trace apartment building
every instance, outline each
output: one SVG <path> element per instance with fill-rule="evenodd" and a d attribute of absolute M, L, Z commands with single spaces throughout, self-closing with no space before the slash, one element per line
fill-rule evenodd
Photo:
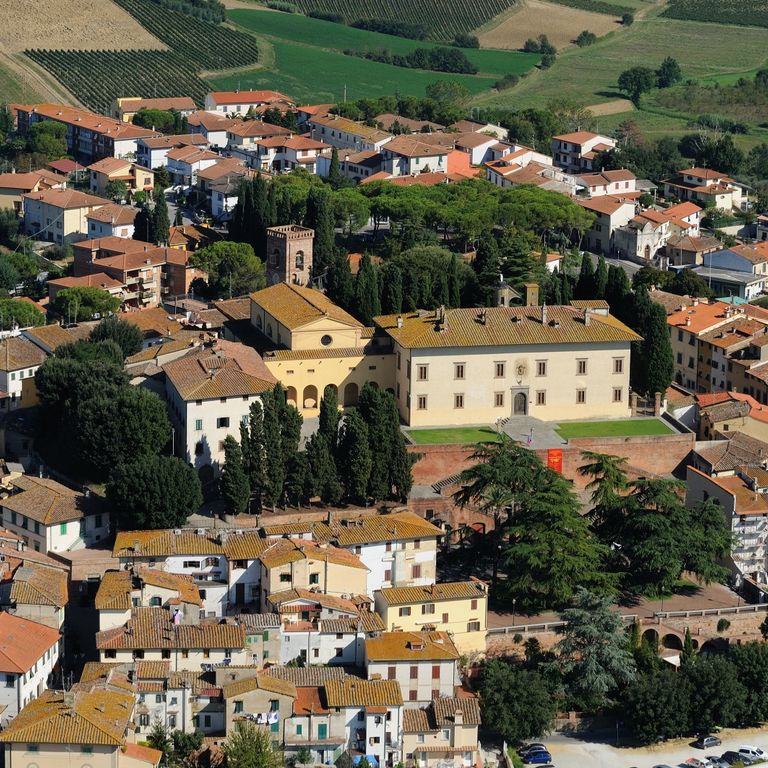
<path fill-rule="evenodd" d="M 762 467 L 739 466 L 733 474 L 711 477 L 689 465 L 685 482 L 687 487 L 686 504 L 693 506 L 710 498 L 718 501 L 733 536 L 733 542 L 730 554 L 730 564 L 734 575 L 739 582 L 747 575 L 762 583 L 768 582 L 768 550 L 765 545 L 768 534 L 768 471 Z"/>
<path fill-rule="evenodd" d="M 618 247 L 615 241 L 615 234 L 618 229 L 626 226 L 635 218 L 636 206 L 635 200 L 609 195 L 584 199 L 578 198 L 576 202 L 594 215 L 595 219 L 590 229 L 584 234 L 584 248 L 594 253 L 606 255 L 615 255 L 619 257 L 625 255 Z"/>
<path fill-rule="evenodd" d="M 674 177 L 663 182 L 665 197 L 700 204 L 704 207 L 712 207 L 729 212 L 733 209 L 741 209 L 744 202 L 748 199 L 747 188 L 724 173 L 717 170 L 697 167 L 682 170 Z"/>
<path fill-rule="evenodd" d="M 53 480 L 34 476 L 24 475 L 13 480 L 10 495 L 0 500 L 4 527 L 21 537 L 25 545 L 37 551 L 46 552 L 62 552 L 91 546 L 108 537 L 110 528 L 110 517 L 107 510 L 99 498 L 86 493 L 75 491 Z"/>
<path fill-rule="evenodd" d="M 365 644 L 367 678 L 396 681 L 401 689 L 407 706 L 423 705 L 441 697 L 453 697 L 459 681 L 457 666 L 459 652 L 448 633 L 441 631 L 403 632 L 383 632 L 377 637 L 366 639 Z"/>
<path fill-rule="evenodd" d="M 513 415 L 528 415 L 547 421 L 581 418 L 624 417 L 629 414 L 629 363 L 631 342 L 640 337 L 602 309 L 557 306 L 497 307 L 482 309 L 444 309 L 378 317 L 374 319 L 378 331 L 390 337 L 396 361 L 395 394 L 403 422 L 413 427 L 489 423 Z"/>
<path fill-rule="evenodd" d="M 414 175 L 425 172 L 441 172 L 446 173 L 448 168 L 448 156 L 451 150 L 447 147 L 433 142 L 421 141 L 420 136 L 402 135 L 394 138 L 383 146 L 381 150 L 383 161 L 382 167 L 385 172 L 395 177 Z M 490 143 L 495 143 L 495 139 L 489 139 Z"/>
<path fill-rule="evenodd" d="M 272 739 L 280 744 L 284 741 L 286 720 L 290 717 L 296 697 L 296 687 L 288 681 L 279 679 L 266 674 L 256 674 L 252 670 L 241 670 L 242 677 L 221 685 L 221 693 L 225 707 L 225 731 L 228 735 L 233 731 L 235 723 L 240 720 L 250 720 L 268 727 Z M 235 678 L 238 673 L 231 673 Z"/>
<path fill-rule="evenodd" d="M 476 579 L 470 581 L 434 584 L 419 586 L 383 588 L 374 594 L 375 608 L 387 630 L 413 632 L 440 629 L 449 633 L 457 648 L 463 653 L 470 651 L 484 651 L 486 646 L 488 589 L 487 584 Z"/>
<path fill-rule="evenodd" d="M 36 239 L 51 241 L 58 244 L 71 243 L 88 238 L 88 215 L 97 209 L 111 202 L 106 199 L 71 189 L 51 188 L 23 195 L 24 232 Z"/>
<path fill-rule="evenodd" d="M 5 410 L 13 410 L 20 407 L 29 407 L 37 403 L 37 392 L 34 381 L 34 375 L 47 356 L 40 348 L 23 336 L 6 336 L 0 343 L 0 393 L 0 409 Z"/>
<path fill-rule="evenodd" d="M 132 198 L 132 193 L 139 191 L 151 194 L 154 188 L 154 173 L 151 169 L 131 160 L 115 158 L 104 158 L 87 167 L 89 174 L 89 184 L 91 192 L 102 197 L 107 197 L 107 185 L 111 182 L 125 182 L 128 192 L 128 199 Z"/>
<path fill-rule="evenodd" d="M 392 134 L 334 114 L 310 116 L 308 123 L 311 139 L 329 144 L 339 149 L 349 149 L 357 151 L 367 150 L 380 151 L 382 147 L 394 138 Z"/>
<path fill-rule="evenodd" d="M 166 167 L 171 179 L 172 185 L 188 189 L 196 184 L 198 172 L 207 168 L 220 161 L 221 156 L 211 150 L 196 146 L 186 146 L 170 149 L 166 154 Z"/>
<path fill-rule="evenodd" d="M 636 192 L 636 185 L 637 179 L 634 173 L 625 169 L 607 170 L 589 174 L 577 175 L 576 182 L 577 193 L 590 197 L 596 197 L 608 195 L 621 196 L 625 197 Z"/>
<path fill-rule="evenodd" d="M 292 132 L 286 128 L 259 120 L 234 121 L 227 130 L 227 137 L 226 144 L 228 152 L 238 159 L 247 161 L 250 149 L 258 156 L 257 143 L 267 139 L 276 138 L 288 139 L 293 136 Z"/>
<path fill-rule="evenodd" d="M 288 135 L 290 136 L 274 136 L 255 140 L 252 144 L 245 146 L 231 146 L 233 157 L 240 159 L 250 167 L 266 172 L 275 172 L 280 173 L 289 172 L 298 168 L 302 168 L 312 175 L 317 173 L 318 163 L 321 153 L 329 148 L 328 144 L 305 137 Z"/>
<path fill-rule="evenodd" d="M 100 661 L 125 663 L 136 660 L 155 661 L 169 661 L 171 670 L 200 671 L 201 664 L 214 665 L 245 665 L 250 661 L 245 646 L 245 630 L 241 625 L 206 622 L 189 624 L 179 623 L 183 620 L 179 615 L 161 607 L 137 607 L 131 609 L 131 617 L 124 625 L 96 632 L 96 644 Z"/>
<path fill-rule="evenodd" d="M 6 729 L 24 707 L 43 693 L 51 681 L 54 670 L 58 668 L 60 635 L 59 630 L 6 612 L 0 612 L 0 673 L 4 679 L 4 684 L 0 689 L 0 720 Z"/>
<path fill-rule="evenodd" d="M 747 361 L 754 363 L 762 362 L 761 348 L 768 323 L 768 312 L 752 305 L 735 306 L 725 302 L 715 301 L 706 302 L 694 298 L 690 306 L 683 307 L 669 314 L 667 320 L 675 363 L 675 382 L 693 392 L 707 392 L 719 390 L 733 390 L 743 386 L 746 392 L 746 384 L 739 384 L 740 380 L 746 382 Z"/>
<path fill-rule="evenodd" d="M 768 439 L 768 407 L 761 404 L 753 397 L 748 394 L 730 391 L 697 394 L 695 399 L 697 408 L 698 436 L 699 440 L 710 440 L 727 438 L 732 432 L 762 440 Z"/>
<path fill-rule="evenodd" d="M 106 157 L 123 158 L 136 156 L 138 139 L 159 136 L 161 132 L 147 129 L 84 110 L 60 104 L 41 103 L 33 105 L 15 105 L 18 131 L 22 136 L 26 135 L 30 127 L 40 121 L 51 120 L 64 124 L 67 129 L 66 137 L 68 152 L 79 161 L 89 164 Z"/>
<path fill-rule="evenodd" d="M 22 214 L 23 199 L 24 195 L 53 188 L 64 189 L 67 183 L 67 177 L 47 170 L 39 170 L 26 173 L 14 172 L 0 174 L 0 208 L 7 209 L 12 209 L 18 214 Z"/>
<path fill-rule="evenodd" d="M 294 105 L 289 97 L 279 92 L 271 90 L 238 90 L 233 91 L 209 92 L 205 98 L 205 111 L 217 113 L 224 115 L 230 115 L 245 116 L 249 111 L 254 111 L 261 107 L 279 105 L 287 107 Z"/>
<path fill-rule="evenodd" d="M 577 174 L 593 170 L 593 161 L 598 153 L 612 150 L 616 145 L 615 139 L 588 131 L 579 131 L 571 133 L 553 136 L 551 142 L 551 153 L 555 165 L 571 173 Z"/>
<path fill-rule="evenodd" d="M 209 146 L 208 138 L 198 133 L 190 133 L 188 134 L 178 134 L 144 138 L 138 140 L 137 145 L 136 161 L 142 167 L 154 170 L 166 164 L 168 151 L 185 147 L 195 147 L 206 150 Z"/>
<path fill-rule="evenodd" d="M 172 111 L 178 112 L 182 117 L 186 117 L 195 112 L 197 108 L 192 98 L 188 96 L 178 97 L 146 98 L 132 97 L 125 97 L 117 98 L 112 106 L 112 116 L 127 123 L 132 123 L 134 117 L 142 109 L 149 110 Z"/>
<path fill-rule="evenodd" d="M 219 474 L 224 458 L 224 440 L 228 435 L 239 436 L 240 423 L 247 423 L 251 406 L 261 394 L 273 388 L 277 381 L 254 349 L 238 343 L 220 340 L 195 350 L 189 355 L 163 365 L 166 378 L 166 396 L 172 421 L 177 432 L 176 443 L 179 453 L 199 471 L 215 476 Z"/>
<path fill-rule="evenodd" d="M 456 698 L 450 697 L 435 699 L 426 707 L 419 709 L 406 709 L 403 714 L 403 754 L 406 768 L 465 768 L 482 765 L 482 761 L 479 749 L 478 728 L 481 723 L 479 700 L 473 696 Z"/>

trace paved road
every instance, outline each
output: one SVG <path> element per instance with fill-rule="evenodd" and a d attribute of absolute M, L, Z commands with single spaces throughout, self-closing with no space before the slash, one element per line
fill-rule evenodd
<path fill-rule="evenodd" d="M 725 750 L 737 750 L 742 744 L 755 745 L 763 749 L 768 749 L 768 733 L 762 729 L 746 729 L 742 730 L 725 730 L 720 735 L 723 742 L 721 747 L 704 751 L 690 747 L 690 740 L 680 740 L 646 748 L 617 748 L 613 745 L 602 742 L 590 742 L 580 738 L 557 734 L 542 740 L 549 748 L 556 768 L 650 768 L 657 765 L 668 765 L 676 768 L 690 757 L 697 757 L 722 754 Z"/>

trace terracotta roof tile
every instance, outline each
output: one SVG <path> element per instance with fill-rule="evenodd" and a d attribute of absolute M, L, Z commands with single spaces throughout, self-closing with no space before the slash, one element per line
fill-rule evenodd
<path fill-rule="evenodd" d="M 586 324 L 584 312 L 569 306 L 547 306 L 547 321 L 542 323 L 543 307 L 494 307 L 481 311 L 477 309 L 445 309 L 445 322 L 439 324 L 435 311 L 374 317 L 374 322 L 404 348 L 481 347 L 533 344 L 575 344 L 609 342 L 631 342 L 640 338 L 636 333 L 612 316 L 589 314 L 590 322 Z"/>
<path fill-rule="evenodd" d="M 135 663 L 135 678 L 139 680 L 154 679 L 167 679 L 170 673 L 170 661 L 149 661 L 137 660 Z"/>
<path fill-rule="evenodd" d="M 342 666 L 324 667 L 299 667 L 273 666 L 265 669 L 264 674 L 292 683 L 298 689 L 305 687 L 320 686 L 324 685 L 331 680 L 342 680 L 349 676 L 346 670 Z"/>
<path fill-rule="evenodd" d="M 68 599 L 68 575 L 65 571 L 31 563 L 27 563 L 14 571 L 10 595 L 11 601 L 17 605 L 40 605 L 61 608 L 67 605 Z"/>
<path fill-rule="evenodd" d="M 60 634 L 58 630 L 39 623 L 4 612 L 0 612 L 0 672 L 24 674 L 52 647 L 59 642 Z"/>
<path fill-rule="evenodd" d="M 88 497 L 52 480 L 25 475 L 13 481 L 13 487 L 19 491 L 2 500 L 2 506 L 46 525 L 50 525 L 77 520 L 88 514 L 95 514 L 101 511 L 101 501 L 96 497 Z"/>
<path fill-rule="evenodd" d="M 356 555 L 342 548 L 303 540 L 289 539 L 280 539 L 269 546 L 259 557 L 266 568 L 270 569 L 292 562 L 311 559 L 353 568 L 368 570 Z"/>
<path fill-rule="evenodd" d="M 158 766 L 163 757 L 163 753 L 159 750 L 150 747 L 130 742 L 121 747 L 121 752 L 127 757 L 133 760 L 147 763 L 153 766 Z"/>
<path fill-rule="evenodd" d="M 27 339 L 20 336 L 14 336 L 0 340 L 0 370 L 13 371 L 41 365 L 48 356 L 42 350 Z"/>
<path fill-rule="evenodd" d="M 23 196 L 27 201 L 38 201 L 48 205 L 68 210 L 82 208 L 89 208 L 109 204 L 109 200 L 72 189 L 51 189 L 28 193 Z"/>
<path fill-rule="evenodd" d="M 225 699 L 240 695 L 256 690 L 263 690 L 288 696 L 295 698 L 297 694 L 296 686 L 292 683 L 286 680 L 271 676 L 262 673 L 257 675 L 230 683 L 222 686 L 222 694 Z"/>
<path fill-rule="evenodd" d="M 451 660 L 458 659 L 459 655 L 453 642 L 447 632 L 385 632 L 378 637 L 366 639 L 366 658 L 371 661 L 412 661 Z"/>
<path fill-rule="evenodd" d="M 332 708 L 378 706 L 402 706 L 403 700 L 400 684 L 394 680 L 365 680 L 349 677 L 342 680 L 330 680 L 325 683 L 325 690 L 328 706 Z"/>
<path fill-rule="evenodd" d="M 380 593 L 381 597 L 387 605 L 411 604 L 466 599 L 480 599 L 487 598 L 487 592 L 482 582 L 478 581 L 465 581 L 419 586 L 413 586 L 381 588 Z"/>
<path fill-rule="evenodd" d="M 217 532 L 207 529 L 203 535 L 198 535 L 194 529 L 182 529 L 180 534 L 171 529 L 144 531 L 121 531 L 117 533 L 113 551 L 113 557 L 131 558 L 136 557 L 150 558 L 177 555 L 209 556 L 225 554 Z"/>
<path fill-rule="evenodd" d="M 121 205 L 114 203 L 109 203 L 99 208 L 92 211 L 86 215 L 87 219 L 106 223 L 110 223 L 115 226 L 133 224 L 138 213 L 138 209 L 130 206 Z"/>

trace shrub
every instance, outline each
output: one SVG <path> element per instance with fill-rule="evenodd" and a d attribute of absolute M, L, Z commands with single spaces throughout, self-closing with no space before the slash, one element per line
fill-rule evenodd
<path fill-rule="evenodd" d="M 502 78 L 494 83 L 494 87 L 498 90 L 503 90 L 511 88 L 518 84 L 520 77 L 515 74 L 507 74 Z"/>
<path fill-rule="evenodd" d="M 462 48 L 479 48 L 480 46 L 479 40 L 476 36 L 464 33 L 458 33 L 454 38 L 453 45 Z"/>
<path fill-rule="evenodd" d="M 624 26 L 631 26 L 634 21 L 634 14 L 627 12 L 622 15 L 621 21 Z"/>
<path fill-rule="evenodd" d="M 586 47 L 593 44 L 597 39 L 597 35 L 587 30 L 583 30 L 578 36 L 575 40 L 577 46 L 582 47 Z"/>
<path fill-rule="evenodd" d="M 335 23 L 344 23 L 344 18 L 341 14 L 314 9 L 307 13 L 307 16 Z"/>
<path fill-rule="evenodd" d="M 551 67 L 555 62 L 556 58 L 555 54 L 547 54 L 542 57 L 539 67 L 542 69 L 547 69 Z"/>
<path fill-rule="evenodd" d="M 295 4 L 288 2 L 284 2 L 280 0 L 270 0 L 265 4 L 270 9 L 292 14 L 297 13 L 299 10 Z M 311 12 L 306 15 L 312 15 Z"/>
<path fill-rule="evenodd" d="M 730 626 L 730 621 L 722 617 L 717 624 L 717 633 L 721 633 L 727 630 Z"/>
<path fill-rule="evenodd" d="M 429 31 L 426 26 L 419 24 L 412 24 L 399 21 L 371 18 L 373 19 L 359 19 L 351 24 L 353 27 L 412 39 L 423 40 L 428 37 Z"/>

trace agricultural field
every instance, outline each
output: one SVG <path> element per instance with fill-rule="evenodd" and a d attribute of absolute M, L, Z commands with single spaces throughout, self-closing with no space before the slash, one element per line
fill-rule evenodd
<path fill-rule="evenodd" d="M 682 19 L 691 19 L 719 24 L 729 24 L 751 26 L 768 27 L 768 0 L 670 0 L 669 5 L 662 15 L 669 18 Z"/>
<path fill-rule="evenodd" d="M 622 4 L 608 0 L 554 0 L 552 1 L 560 5 L 595 13 L 620 16 L 626 13 L 632 13 L 637 9 L 632 5 Z"/>
<path fill-rule="evenodd" d="M 433 47 L 428 43 L 350 27 L 301 15 L 268 11 L 246 10 L 231 10 L 228 14 L 229 20 L 254 33 L 284 40 L 341 52 L 348 50 L 365 51 L 387 49 L 395 54 L 407 54 L 418 48 Z M 539 59 L 538 55 L 500 50 L 462 49 L 466 56 L 478 69 L 479 73 L 500 76 L 511 73 L 520 75 L 535 66 Z M 352 71 L 357 67 L 357 60 L 353 59 L 349 66 Z"/>
<path fill-rule="evenodd" d="M 3 63 L 0 59 L 0 92 L 4 101 L 11 102 L 30 103 L 34 103 L 40 100 L 40 95 L 37 89 L 27 81 L 27 78 L 22 75 L 3 65 Z"/>
<path fill-rule="evenodd" d="M 248 69 L 224 76 L 213 76 L 208 78 L 211 88 L 219 90 L 250 89 L 274 89 L 289 94 L 300 102 L 334 102 L 342 99 L 346 88 L 347 100 L 397 94 L 424 97 L 426 86 L 439 80 L 451 80 L 460 82 L 473 94 L 479 94 L 491 87 L 496 78 L 467 75 L 457 75 L 414 69 L 408 69 L 343 55 L 338 53 L 282 40 L 269 40 L 275 62 L 268 67 Z"/>
<path fill-rule="evenodd" d="M 20 2 L 16 0 L 0 0 L 0 18 L 12 20 L 11 24 L 0 25 L 0 51 L 10 55 L 31 48 L 66 49 L 70 48 L 87 49 L 162 49 L 166 46 L 137 22 L 131 15 L 114 3 L 101 0 L 36 0 L 32 2 Z"/>
<path fill-rule="evenodd" d="M 135 49 L 127 50 L 68 50 L 34 49 L 25 52 L 28 57 L 46 69 L 85 105 L 95 111 L 106 112 L 115 97 L 129 95 L 149 97 L 189 95 L 201 104 L 209 86 L 198 76 L 201 71 L 241 67 L 256 64 L 258 60 L 257 44 L 253 36 L 166 9 L 146 0 L 118 0 L 119 5 L 141 23 L 143 29 L 168 47 L 164 50 Z"/>
<path fill-rule="evenodd" d="M 526 40 L 545 33 L 552 44 L 560 49 L 572 44 L 574 37 L 584 29 L 601 36 L 617 29 L 618 21 L 615 17 L 563 6 L 541 0 L 523 0 L 517 8 L 503 15 L 495 26 L 491 23 L 485 25 L 477 32 L 482 47 L 497 48 L 518 49 L 522 47 Z"/>
<path fill-rule="evenodd" d="M 296 0 L 295 4 L 304 12 L 316 10 L 340 15 L 348 23 L 363 19 L 384 19 L 414 24 L 423 24 L 429 28 L 431 38 L 438 40 L 452 40 L 456 33 L 471 31 L 514 5 L 516 0 L 388 0 L 384 2 L 377 0 Z"/>

